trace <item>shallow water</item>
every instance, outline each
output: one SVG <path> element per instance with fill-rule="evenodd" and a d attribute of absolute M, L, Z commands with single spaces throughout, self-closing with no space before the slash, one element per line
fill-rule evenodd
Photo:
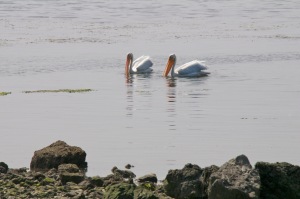
<path fill-rule="evenodd" d="M 253 164 L 258 161 L 284 161 L 299 165 L 300 119 L 300 68 L 300 18 L 298 1 L 225 1 L 144 1 L 57 1 L 0 1 L 0 91 L 11 91 L 11 95 L 0 97 L 1 132 L 0 147 L 0 161 L 4 161 L 11 167 L 28 167 L 34 151 L 47 146 L 57 140 L 65 140 L 68 144 L 79 146 L 87 152 L 88 175 L 108 175 L 113 166 L 123 167 L 128 163 L 135 165 L 133 170 L 138 176 L 154 171 L 162 180 L 170 168 L 181 168 L 187 163 L 193 163 L 203 167 L 213 164 L 220 165 L 231 158 L 245 153 Z M 212 75 L 202 78 L 165 78 L 161 76 L 169 53 L 176 53 L 179 65 L 194 59 L 205 60 Z M 154 73 L 148 75 L 134 75 L 128 80 L 123 74 L 126 54 L 129 50 L 137 57 L 144 54 L 152 56 Z M 90 88 L 95 91 L 84 93 L 46 93 L 24 94 L 25 90 L 58 89 L 63 88 Z"/>

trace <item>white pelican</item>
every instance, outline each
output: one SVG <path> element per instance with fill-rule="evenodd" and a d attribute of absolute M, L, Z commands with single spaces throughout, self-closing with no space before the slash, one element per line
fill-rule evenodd
<path fill-rule="evenodd" d="M 128 53 L 126 61 L 125 69 L 125 73 L 126 75 L 140 73 L 148 73 L 152 72 L 152 68 L 151 68 L 153 64 L 149 56 L 142 56 L 138 58 L 134 61 L 133 60 L 133 55 L 132 53 Z"/>
<path fill-rule="evenodd" d="M 163 76 L 166 78 L 171 69 L 171 76 L 174 77 L 199 77 L 207 75 L 211 73 L 204 71 L 208 68 L 204 65 L 204 61 L 200 61 L 196 60 L 189 62 L 175 69 L 176 60 L 176 56 L 177 55 L 173 54 L 169 56 L 169 58 L 167 64 L 163 73 Z"/>

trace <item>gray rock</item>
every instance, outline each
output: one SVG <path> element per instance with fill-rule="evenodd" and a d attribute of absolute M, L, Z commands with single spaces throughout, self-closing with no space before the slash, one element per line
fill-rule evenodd
<path fill-rule="evenodd" d="M 234 198 L 245 199 L 258 199 L 260 193 L 259 188 L 260 190 L 260 177 L 258 171 L 252 168 L 249 161 L 247 157 L 242 155 L 230 160 L 220 167 L 218 171 L 214 172 L 210 177 L 209 180 L 208 195 L 208 199 L 230 199 Z"/>
<path fill-rule="evenodd" d="M 47 171 L 53 168 L 57 169 L 59 165 L 64 164 L 76 164 L 79 168 L 84 170 L 87 169 L 87 163 L 85 162 L 86 154 L 81 148 L 74 146 L 70 146 L 64 142 L 62 141 L 57 141 L 49 146 L 37 151 L 35 151 L 30 164 L 30 169 L 33 171 Z"/>

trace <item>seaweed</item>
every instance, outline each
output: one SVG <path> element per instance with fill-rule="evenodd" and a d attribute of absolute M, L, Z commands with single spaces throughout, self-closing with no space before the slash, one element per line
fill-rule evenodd
<path fill-rule="evenodd" d="M 60 92 L 69 93 L 80 93 L 94 91 L 91 89 L 59 89 L 57 90 L 43 90 L 27 91 L 23 91 L 23 93 L 56 93 Z"/>

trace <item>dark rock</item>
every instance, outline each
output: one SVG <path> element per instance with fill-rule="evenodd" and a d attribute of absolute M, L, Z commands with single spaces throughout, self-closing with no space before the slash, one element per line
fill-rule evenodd
<path fill-rule="evenodd" d="M 105 188 L 106 192 L 105 191 L 104 198 L 107 199 L 133 199 L 134 197 L 134 190 L 136 186 L 134 184 L 122 183 L 118 183 L 120 184 L 110 185 Z"/>
<path fill-rule="evenodd" d="M 257 162 L 255 166 L 259 173 L 261 178 L 261 199 L 280 199 L 284 198 L 291 199 L 300 199 L 300 167 L 285 162 L 279 163 L 275 163 Z"/>
<path fill-rule="evenodd" d="M 136 176 L 132 171 L 126 170 L 122 170 L 118 169 L 116 166 L 112 168 L 112 171 L 114 175 L 118 175 L 124 178 L 135 178 Z"/>
<path fill-rule="evenodd" d="M 156 174 L 147 174 L 149 175 L 145 175 L 143 176 L 138 178 L 137 180 L 139 183 L 150 182 L 157 183 L 158 180 Z"/>
<path fill-rule="evenodd" d="M 235 164 L 240 166 L 244 166 L 250 168 L 251 170 L 252 166 L 250 163 L 250 162 L 246 156 L 242 154 L 242 155 L 236 157 L 235 160 Z"/>
<path fill-rule="evenodd" d="M 218 171 L 212 173 L 209 179 L 208 195 L 208 199 L 230 199 L 234 198 L 243 199 L 258 199 L 259 197 L 260 182 L 260 178 L 257 170 L 253 169 L 249 162 L 248 158 L 243 155 L 230 160 L 220 167 Z"/>
<path fill-rule="evenodd" d="M 134 165 L 129 164 L 125 165 L 126 170 L 127 169 L 131 169 L 131 168 L 135 166 L 132 166 Z"/>
<path fill-rule="evenodd" d="M 167 195 L 173 197 L 177 199 L 196 198 L 204 198 L 205 196 L 205 192 L 201 191 L 203 190 L 203 185 L 200 181 L 200 177 L 201 177 L 203 171 L 199 166 L 190 164 L 186 164 L 182 170 L 169 170 L 169 171 L 164 182 L 164 188 Z"/>
<path fill-rule="evenodd" d="M 200 178 L 200 181 L 202 185 L 201 187 L 202 189 L 202 194 L 203 198 L 207 198 L 208 196 L 209 179 L 211 175 L 215 172 L 219 170 L 219 167 L 218 167 L 214 165 L 204 168 L 202 174 Z"/>
<path fill-rule="evenodd" d="M 93 185 L 99 187 L 103 186 L 104 182 L 104 181 L 101 177 L 97 176 L 95 176 L 91 178 L 90 181 Z"/>
<path fill-rule="evenodd" d="M 33 171 L 47 171 L 53 168 L 57 169 L 59 165 L 64 164 L 76 164 L 79 168 L 84 170 L 87 169 L 87 163 L 85 162 L 86 154 L 81 148 L 74 146 L 70 146 L 64 142 L 62 141 L 57 141 L 49 146 L 37 151 L 35 151 L 30 164 L 30 169 Z"/>
<path fill-rule="evenodd" d="M 0 166 L 0 173 L 7 173 L 7 170 L 2 166 Z"/>
<path fill-rule="evenodd" d="M 0 173 L 7 173 L 8 169 L 8 165 L 6 163 L 2 162 L 0 162 Z"/>

